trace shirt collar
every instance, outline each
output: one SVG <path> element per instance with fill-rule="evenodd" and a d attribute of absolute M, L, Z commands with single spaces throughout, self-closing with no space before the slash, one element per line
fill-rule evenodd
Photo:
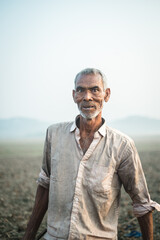
<path fill-rule="evenodd" d="M 105 120 L 106 119 L 102 118 L 103 122 L 102 126 L 99 128 L 97 132 L 99 132 L 104 138 L 106 134 L 106 125 Z M 78 128 L 76 123 L 79 118 L 79 115 L 78 115 L 75 120 L 71 126 L 70 131 L 71 132 L 75 131 L 76 128 Z"/>

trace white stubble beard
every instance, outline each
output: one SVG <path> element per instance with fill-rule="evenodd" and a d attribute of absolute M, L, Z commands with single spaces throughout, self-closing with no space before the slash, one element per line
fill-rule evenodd
<path fill-rule="evenodd" d="M 78 106 L 79 112 L 80 110 L 80 115 L 84 118 L 88 120 L 90 120 L 98 116 L 101 111 L 102 111 L 103 105 L 102 106 L 102 107 L 98 109 L 96 109 L 93 113 L 85 114 Z"/>

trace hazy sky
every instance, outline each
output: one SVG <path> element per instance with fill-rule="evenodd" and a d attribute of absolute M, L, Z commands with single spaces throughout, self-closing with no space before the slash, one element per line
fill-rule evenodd
<path fill-rule="evenodd" d="M 0 0 L 0 68 L 0 118 L 7 118 L 19 116 L 28 117 L 44 120 L 61 121 L 72 120 L 78 112 L 76 105 L 73 103 L 72 96 L 73 83 L 76 73 L 87 67 L 93 67 L 101 69 L 106 75 L 108 79 L 108 84 L 112 92 L 110 100 L 105 106 L 103 114 L 109 120 L 118 118 L 122 118 L 131 115 L 142 115 L 156 118 L 160 118 L 160 0 L 65 0 Z"/>

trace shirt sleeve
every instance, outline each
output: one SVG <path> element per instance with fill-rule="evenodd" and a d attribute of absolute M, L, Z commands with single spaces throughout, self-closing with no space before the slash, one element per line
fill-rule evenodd
<path fill-rule="evenodd" d="M 129 143 L 131 144 L 127 144 L 126 148 L 123 154 L 121 163 L 118 169 L 118 174 L 121 180 L 126 192 L 129 194 L 133 202 L 133 210 L 134 214 L 136 217 L 140 217 L 153 210 L 156 209 L 160 212 L 160 205 L 157 203 L 152 201 L 149 194 L 146 181 L 142 167 L 140 159 L 138 153 L 134 144 L 134 142 Z"/>
<path fill-rule="evenodd" d="M 51 157 L 51 145 L 50 141 L 49 132 L 47 128 L 45 143 L 44 145 L 43 156 L 42 166 L 41 170 L 39 174 L 39 178 L 37 179 L 37 183 L 42 186 L 48 189 L 49 189 L 50 177 L 50 168 L 51 162 L 50 164 L 51 160 L 50 161 Z"/>

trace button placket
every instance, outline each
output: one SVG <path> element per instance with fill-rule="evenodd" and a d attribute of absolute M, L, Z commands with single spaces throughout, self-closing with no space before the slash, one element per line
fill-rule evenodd
<path fill-rule="evenodd" d="M 89 148 L 85 154 L 82 158 L 80 163 L 77 177 L 76 182 L 74 199 L 73 200 L 73 204 L 71 216 L 71 221 L 70 226 L 69 235 L 68 239 L 72 239 L 72 235 L 76 234 L 75 227 L 76 223 L 78 220 L 77 218 L 79 210 L 79 205 L 81 200 L 82 194 L 81 188 L 82 182 L 83 174 L 85 167 L 86 162 L 88 159 L 92 154 L 94 150 L 100 141 L 102 137 L 97 131 L 97 134 L 95 134 L 94 139 L 91 144 Z M 75 133 L 76 140 L 80 148 L 80 152 L 83 153 L 81 148 L 80 145 L 79 140 L 80 142 L 80 136 L 79 129 L 75 129 L 77 130 Z"/>
<path fill-rule="evenodd" d="M 81 186 L 83 174 L 84 168 L 85 163 L 81 160 L 80 164 L 77 178 L 76 182 L 75 193 L 73 203 L 71 218 L 71 221 L 69 235 L 71 236 L 74 232 L 74 225 L 76 224 L 77 220 L 77 216 L 79 209 L 79 205 L 81 197 Z M 70 239 L 69 237 L 68 239 Z"/>

